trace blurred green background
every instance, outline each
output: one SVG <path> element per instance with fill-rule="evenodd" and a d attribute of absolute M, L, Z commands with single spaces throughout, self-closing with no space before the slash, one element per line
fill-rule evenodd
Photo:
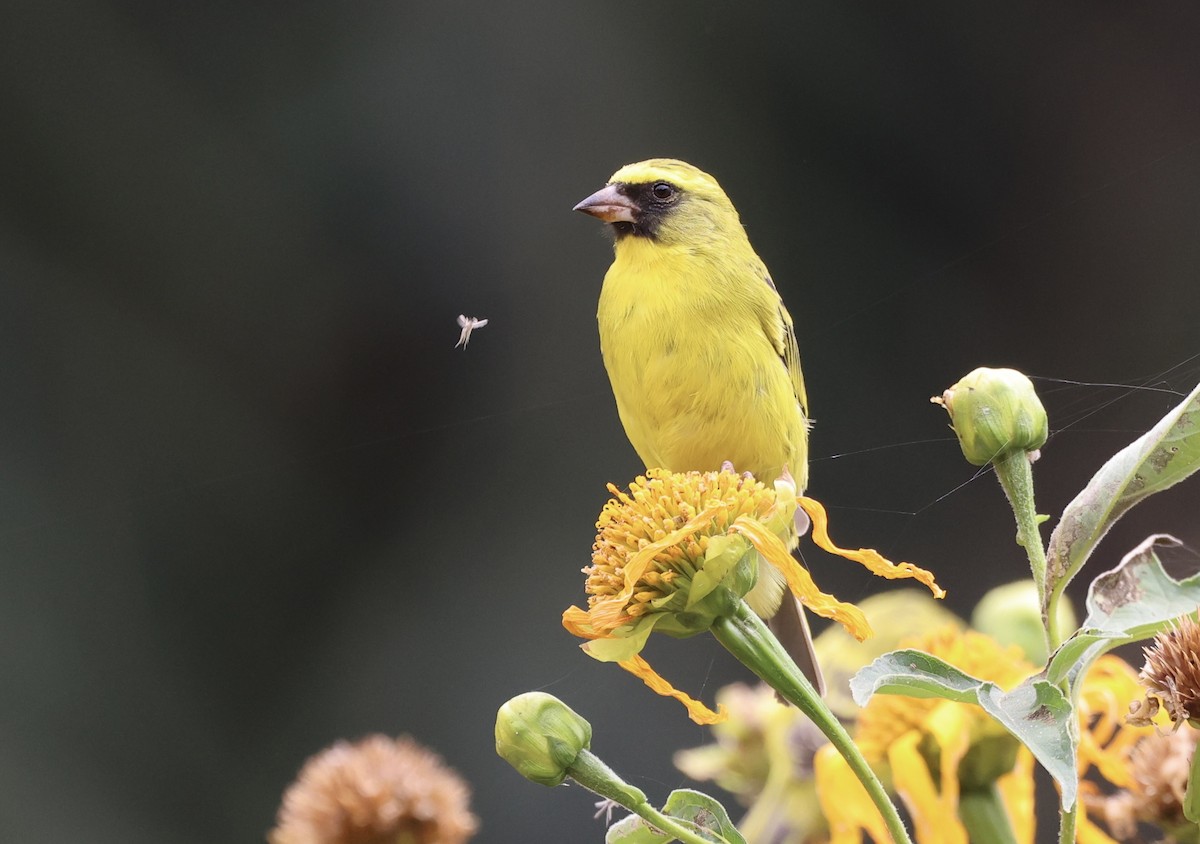
<path fill-rule="evenodd" d="M 669 754 L 707 739 L 678 706 L 580 653 L 558 622 L 562 609 L 582 600 L 582 575 L 606 481 L 625 482 L 641 468 L 619 425 L 599 355 L 593 313 L 610 246 L 597 223 L 569 210 L 626 161 L 679 156 L 715 173 L 733 199 L 796 320 L 815 419 L 811 492 L 830 506 L 835 538 L 933 568 L 958 610 L 1026 567 L 997 484 L 971 474 L 931 397 L 979 364 L 1015 366 L 1037 377 L 1055 432 L 1037 468 L 1040 510 L 1057 514 L 1103 460 L 1179 401 L 1172 393 L 1099 386 L 1125 383 L 1186 392 L 1200 379 L 1200 50 L 1200 14 L 1193 3 L 855 4 L 692 2 L 186 3 L 9 0 L 0 11 L 0 840 L 15 842 L 198 842 L 263 840 L 283 790 L 306 757 L 340 737 L 410 732 L 473 782 L 483 842 L 603 840 L 587 792 L 530 785 L 493 754 L 493 713 L 508 696 L 536 687 L 558 695 L 595 723 L 594 749 L 656 800 L 683 782 Z M 1102 545 L 1096 563 L 1112 564 L 1150 531 L 1171 531 L 1189 543 L 1172 565 L 1195 572 L 1200 541 L 1195 480 L 1132 513 Z M 703 696 L 745 673 L 709 638 L 651 644 L 650 660 L 680 687 Z M 887 585 L 815 552 L 808 559 L 821 586 L 854 600 Z M 459 312 L 490 319 L 465 351 L 454 348 Z"/>

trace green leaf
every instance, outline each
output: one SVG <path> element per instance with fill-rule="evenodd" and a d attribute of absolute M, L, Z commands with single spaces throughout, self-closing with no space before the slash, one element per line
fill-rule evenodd
<path fill-rule="evenodd" d="M 1122 515 L 1145 498 L 1173 486 L 1200 469 L 1200 385 L 1187 398 L 1173 409 L 1148 432 L 1110 458 L 1065 510 L 1050 539 L 1045 595 L 1061 591 L 1088 558 L 1099 541 Z"/>
<path fill-rule="evenodd" d="M 1090 586 L 1086 602 L 1087 616 L 1081 628 L 1054 653 L 1047 669 L 1047 679 L 1056 683 L 1068 676 L 1081 676 L 1099 656 L 1119 645 L 1152 637 L 1173 620 L 1196 609 L 1200 602 L 1200 574 L 1178 581 L 1165 572 L 1156 552 L 1159 548 L 1180 546 L 1180 540 L 1165 534 L 1156 534 L 1149 537 L 1123 558 L 1117 567 L 1098 576 Z"/>
<path fill-rule="evenodd" d="M 690 789 L 677 789 L 669 795 L 663 809 L 665 814 L 689 824 L 694 825 L 702 836 L 716 842 L 724 841 L 728 844 L 746 844 L 745 840 L 731 820 L 724 806 L 717 800 L 701 792 Z"/>
<path fill-rule="evenodd" d="M 636 815 L 629 815 L 610 826 L 606 834 L 605 840 L 606 844 L 662 844 L 676 839 L 651 827 L 644 819 Z"/>
<path fill-rule="evenodd" d="M 1036 675 L 1006 693 L 993 683 L 980 683 L 979 704 L 1030 750 L 1042 765 L 1060 785 L 1062 806 L 1068 810 L 1074 804 L 1077 788 L 1076 749 L 1078 741 L 1077 726 L 1070 701 L 1057 686 Z"/>
<path fill-rule="evenodd" d="M 742 565 L 749 566 L 756 561 L 757 555 L 750 543 L 740 535 L 711 537 L 702 568 L 693 576 L 691 589 L 688 594 L 687 609 L 691 609 L 719 587 L 732 585 L 726 580 L 731 580 L 737 568 Z"/>
<path fill-rule="evenodd" d="M 854 702 L 862 708 L 874 694 L 897 694 L 919 698 L 940 698 L 966 703 L 976 703 L 980 681 L 928 653 L 907 649 L 890 652 L 879 657 L 859 671 L 849 682 Z"/>
<path fill-rule="evenodd" d="M 980 705 L 1030 750 L 1061 786 L 1063 806 L 1068 808 L 1074 804 L 1077 788 L 1075 761 L 1076 735 L 1070 702 L 1057 687 L 1040 677 L 1032 677 L 1008 693 L 994 683 L 977 679 L 929 654 L 913 650 L 902 650 L 883 655 L 859 672 L 851 681 L 851 692 L 857 704 L 864 707 L 873 694 L 897 694 L 922 698 L 932 697 Z"/>
<path fill-rule="evenodd" d="M 670 794 L 662 810 L 664 814 L 686 826 L 704 839 L 719 844 L 746 844 L 745 840 L 730 819 L 723 805 L 712 797 L 692 789 L 677 789 Z M 606 836 L 606 844 L 664 844 L 677 839 L 656 829 L 649 822 L 638 816 L 629 816 L 610 827 Z"/>

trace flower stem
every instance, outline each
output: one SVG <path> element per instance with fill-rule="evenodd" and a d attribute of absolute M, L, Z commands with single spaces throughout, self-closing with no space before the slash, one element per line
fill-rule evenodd
<path fill-rule="evenodd" d="M 992 786 L 961 792 L 959 800 L 959 816 L 968 834 L 969 841 L 973 844 L 1016 844 L 1016 839 L 1012 829 L 1010 819 L 1002 801 L 998 790 L 993 782 Z"/>
<path fill-rule="evenodd" d="M 1060 814 L 1059 844 L 1076 844 L 1076 824 L 1079 802 L 1078 799 L 1069 811 L 1062 811 Z"/>
<path fill-rule="evenodd" d="M 1031 463 L 1028 453 L 1018 448 L 1001 454 L 993 462 L 1000 483 L 1009 501 L 1017 522 L 1017 543 L 1025 549 L 1043 609 L 1043 620 L 1049 653 L 1053 653 L 1062 642 L 1062 632 L 1058 630 L 1057 613 L 1058 593 L 1052 593 L 1048 601 L 1046 577 L 1047 564 L 1044 547 L 1039 528 L 1040 520 L 1036 512 Z"/>
<path fill-rule="evenodd" d="M 645 793 L 623 781 L 609 766 L 587 749 L 582 749 L 566 773 L 578 783 L 599 795 L 612 800 L 645 820 L 657 829 L 674 837 L 684 844 L 713 844 L 713 838 L 702 836 L 682 822 L 667 815 L 656 809 L 648 802 Z"/>
<path fill-rule="evenodd" d="M 1064 641 L 1064 632 L 1060 627 L 1058 604 L 1067 580 L 1060 578 L 1057 583 L 1047 583 L 1047 561 L 1039 527 L 1040 522 L 1035 505 L 1030 454 L 1020 449 L 1014 449 L 996 458 L 993 465 L 1017 520 L 1017 541 L 1026 551 L 1040 600 L 1048 655 L 1052 655 Z M 1078 799 L 1069 811 L 1060 811 L 1060 844 L 1075 844 Z M 1072 711 L 1077 711 L 1077 690 L 1072 695 L 1065 677 L 1058 686 L 1066 694 L 1071 694 Z"/>
<path fill-rule="evenodd" d="M 799 708 L 825 735 L 845 759 L 862 784 L 882 816 L 895 844 L 911 844 L 911 840 L 895 807 L 889 799 L 880 782 L 846 731 L 761 619 L 743 601 L 739 603 L 733 615 L 718 617 L 711 628 L 716 638 L 738 659 L 784 698 Z"/>
<path fill-rule="evenodd" d="M 1195 824 L 1200 824 L 1200 752 L 1193 752 L 1193 754 L 1187 788 L 1182 807 L 1185 818 Z"/>

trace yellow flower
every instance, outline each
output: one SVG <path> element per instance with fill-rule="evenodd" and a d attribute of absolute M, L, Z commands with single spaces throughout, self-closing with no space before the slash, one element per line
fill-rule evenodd
<path fill-rule="evenodd" d="M 950 626 L 961 628 L 966 626 L 955 614 L 928 594 L 916 589 L 904 588 L 868 596 L 857 603 L 875 633 L 867 641 L 858 641 L 840 627 L 830 625 L 814 639 L 814 650 L 827 682 L 825 701 L 834 714 L 844 720 L 856 719 L 860 710 L 850 694 L 850 679 L 861 669 L 884 654 L 897 649 L 901 641 Z"/>
<path fill-rule="evenodd" d="M 728 707 L 730 719 L 711 728 L 715 743 L 675 753 L 675 766 L 692 779 L 714 781 L 750 809 L 737 826 L 747 840 L 795 843 L 824 841 L 825 826 L 816 795 L 812 766 L 814 752 L 827 741 L 814 724 L 795 707 L 781 704 L 775 692 L 765 683 L 752 688 L 740 682 L 718 689 L 717 702 Z"/>
<path fill-rule="evenodd" d="M 571 607 L 563 613 L 564 628 L 587 641 L 582 648 L 595 659 L 617 663 L 659 693 L 679 699 L 697 723 L 714 723 L 726 717 L 674 688 L 639 655 L 652 630 L 681 638 L 707 630 L 717 618 L 731 615 L 755 583 L 762 560 L 779 570 L 800 602 L 819 615 L 836 620 L 860 640 L 872 632 L 858 608 L 819 591 L 807 570 L 791 557 L 788 546 L 794 539 L 793 516 L 798 505 L 810 516 L 814 542 L 826 550 L 857 561 L 881 577 L 918 579 L 941 597 L 931 574 L 908 563 L 893 564 L 871 549 L 841 550 L 828 539 L 826 513 L 819 503 L 797 495 L 794 483 L 786 475 L 771 487 L 732 471 L 676 473 L 655 469 L 631 483 L 628 494 L 609 484 L 612 497 L 599 515 L 591 565 L 585 569 L 588 609 Z"/>
<path fill-rule="evenodd" d="M 917 698 L 895 695 L 874 695 L 859 715 L 855 740 L 872 767 L 890 770 L 892 786 L 906 804 L 915 827 L 915 839 L 922 844 L 967 844 L 967 833 L 958 816 L 959 793 L 964 788 L 975 790 L 997 783 L 1018 841 L 1027 844 L 1033 840 L 1033 775 L 1031 755 L 1004 728 L 977 706 L 933 698 Z M 1014 646 L 1003 647 L 989 637 L 951 626 L 900 644 L 928 652 L 971 675 L 1010 689 L 1035 670 Z M 817 754 L 816 769 L 822 808 L 831 825 L 832 844 L 857 843 L 864 830 L 876 843 L 889 841 L 880 818 L 861 787 L 850 787 L 851 775 L 843 760 L 830 748 L 824 748 Z"/>
<path fill-rule="evenodd" d="M 861 832 L 866 832 L 876 844 L 887 844 L 891 839 L 881 816 L 869 798 L 865 789 L 840 754 L 829 744 L 818 750 L 814 758 L 814 769 L 822 810 L 830 829 L 830 844 L 861 844 Z"/>
<path fill-rule="evenodd" d="M 1126 787 L 1132 783 L 1128 764 L 1130 752 L 1139 739 L 1153 730 L 1150 724 L 1134 725 L 1126 722 L 1130 704 L 1140 696 L 1141 689 L 1135 671 L 1120 658 L 1110 654 L 1101 657 L 1088 671 L 1081 688 L 1077 709 L 1080 726 L 1080 738 L 1077 756 L 1077 770 L 1081 778 L 1093 768 L 1107 781 L 1119 787 Z"/>
<path fill-rule="evenodd" d="M 405 735 L 395 740 L 375 734 L 356 743 L 340 742 L 309 759 L 284 795 L 275 827 L 268 836 L 269 844 L 373 844 L 377 842 L 405 842 L 409 844 L 460 844 L 473 836 L 479 824 L 468 808 L 469 790 L 464 781 L 436 755 Z"/>
<path fill-rule="evenodd" d="M 796 708 L 780 703 L 774 691 L 765 684 L 754 687 L 738 682 L 719 689 L 716 694 L 717 703 L 731 714 L 729 719 L 712 727 L 713 744 L 677 752 L 674 757 L 675 766 L 693 780 L 710 780 L 737 797 L 740 803 L 747 806 L 753 803 L 765 786 L 771 767 L 768 732 L 773 721 L 782 713 L 798 721 L 803 717 Z"/>

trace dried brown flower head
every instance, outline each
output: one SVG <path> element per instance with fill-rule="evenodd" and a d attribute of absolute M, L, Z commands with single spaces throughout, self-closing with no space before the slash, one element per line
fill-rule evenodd
<path fill-rule="evenodd" d="M 1101 795 L 1093 789 L 1084 792 L 1083 798 L 1088 810 L 1103 818 L 1115 838 L 1129 841 L 1136 837 L 1138 822 L 1150 823 L 1164 830 L 1185 824 L 1183 809 L 1191 762 L 1200 732 L 1187 728 L 1167 733 L 1150 733 L 1140 739 L 1129 754 L 1130 780 L 1127 787 L 1109 795 Z"/>
<path fill-rule="evenodd" d="M 1131 768 L 1135 786 L 1134 790 L 1138 816 L 1149 821 L 1178 823 L 1183 821 L 1182 810 L 1190 769 L 1190 763 L 1197 744 L 1197 733 L 1193 730 L 1185 729 L 1170 733 L 1148 735 L 1140 741 L 1131 754 Z"/>
<path fill-rule="evenodd" d="M 1146 662 L 1139 677 L 1151 696 L 1158 698 L 1162 706 L 1177 726 L 1189 720 L 1200 724 L 1200 626 L 1192 615 L 1184 616 L 1175 626 L 1157 634 L 1151 646 L 1145 649 Z"/>
<path fill-rule="evenodd" d="M 477 830 L 478 820 L 469 812 L 469 789 L 464 781 L 435 754 L 405 735 L 395 739 L 375 734 L 356 743 L 340 742 L 309 759 L 284 795 L 275 827 L 268 836 L 269 844 L 462 844 Z"/>

